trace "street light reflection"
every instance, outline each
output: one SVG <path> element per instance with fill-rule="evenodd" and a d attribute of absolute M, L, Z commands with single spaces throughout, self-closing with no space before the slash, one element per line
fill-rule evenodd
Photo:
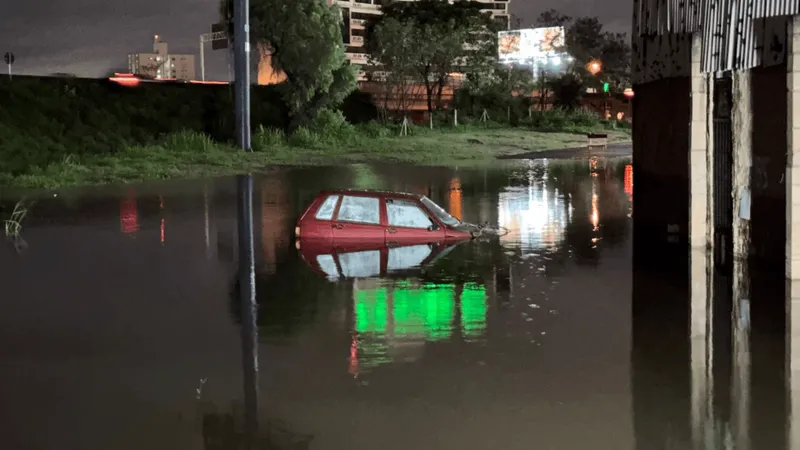
<path fill-rule="evenodd" d="M 529 187 L 515 188 L 509 188 L 499 194 L 498 207 L 498 225 L 508 230 L 507 234 L 501 238 L 501 242 L 519 244 L 523 252 L 544 248 L 552 248 L 559 244 L 564 238 L 564 231 L 568 221 L 568 206 L 563 194 L 556 188 L 548 187 L 546 181 L 547 168 L 545 164 L 545 173 L 542 180 L 531 180 Z"/>

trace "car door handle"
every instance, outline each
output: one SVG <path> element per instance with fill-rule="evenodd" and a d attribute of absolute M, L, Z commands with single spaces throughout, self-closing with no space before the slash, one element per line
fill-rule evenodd
<path fill-rule="evenodd" d="M 390 228 L 386 230 L 389 233 L 396 233 L 397 231 L 397 230 L 393 228 Z"/>
<path fill-rule="evenodd" d="M 331 227 L 335 229 L 343 229 L 344 227 L 344 225 L 340 224 L 332 224 Z"/>
<path fill-rule="evenodd" d="M 391 248 L 400 246 L 399 245 L 399 243 L 394 241 L 389 241 L 387 244 L 387 246 Z"/>

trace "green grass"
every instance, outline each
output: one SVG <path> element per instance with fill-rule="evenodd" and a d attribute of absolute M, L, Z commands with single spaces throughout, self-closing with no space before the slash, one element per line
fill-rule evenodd
<path fill-rule="evenodd" d="M 399 136 L 399 127 L 386 127 L 371 124 L 337 131 L 319 132 L 302 129 L 288 139 L 279 130 L 261 129 L 253 135 L 253 153 L 245 153 L 228 144 L 218 143 L 199 133 L 185 132 L 168 135 L 156 145 L 126 147 L 112 155 L 67 156 L 60 162 L 15 175 L 0 173 L 0 186 L 25 189 L 36 188 L 54 189 L 62 187 L 183 178 L 195 178 L 255 171 L 274 165 L 329 165 L 370 162 L 392 162 L 425 165 L 489 165 L 498 163 L 497 157 L 519 153 L 584 146 L 586 142 L 585 134 L 533 131 L 522 128 L 502 128 L 494 126 L 469 126 L 432 130 L 422 127 L 411 127 L 408 136 Z M 623 131 L 610 131 L 609 136 L 611 141 L 626 141 L 630 135 Z"/>

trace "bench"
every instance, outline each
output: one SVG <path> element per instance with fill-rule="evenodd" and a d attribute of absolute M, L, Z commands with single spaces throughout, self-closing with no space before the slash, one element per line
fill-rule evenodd
<path fill-rule="evenodd" d="M 587 133 L 588 143 L 588 148 L 595 147 L 600 147 L 607 148 L 608 142 L 608 135 L 604 133 Z"/>

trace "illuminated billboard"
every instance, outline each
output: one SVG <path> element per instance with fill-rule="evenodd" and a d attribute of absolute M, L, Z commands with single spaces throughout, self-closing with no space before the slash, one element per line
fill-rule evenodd
<path fill-rule="evenodd" d="M 534 59 L 541 59 L 564 54 L 565 36 L 564 27 L 544 27 L 546 28 L 524 29 L 498 32 L 498 55 L 501 62 L 510 63 Z"/>

